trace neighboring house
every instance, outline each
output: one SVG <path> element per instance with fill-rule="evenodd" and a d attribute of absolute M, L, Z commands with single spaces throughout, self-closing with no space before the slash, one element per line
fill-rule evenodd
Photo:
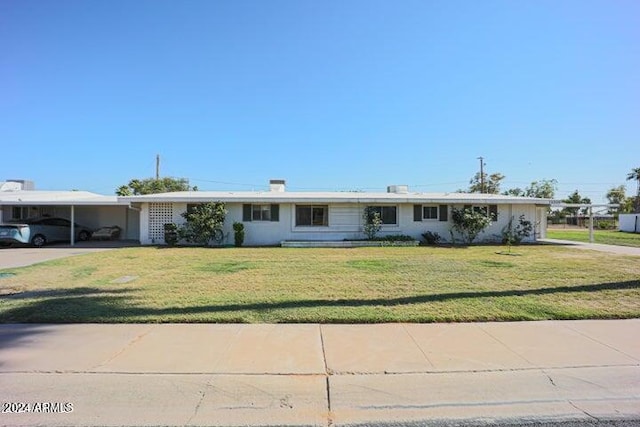
<path fill-rule="evenodd" d="M 640 214 L 619 214 L 619 227 L 620 231 L 629 232 L 640 233 Z"/>
<path fill-rule="evenodd" d="M 140 210 L 140 244 L 164 244 L 164 223 L 183 224 L 184 220 L 181 215 L 193 204 L 221 201 L 225 203 L 228 211 L 224 226 L 225 243 L 233 243 L 232 223 L 237 222 L 245 223 L 245 245 L 277 245 L 283 241 L 298 240 L 328 240 L 363 239 L 363 214 L 365 206 L 373 206 L 380 212 L 383 224 L 378 235 L 405 234 L 420 240 L 422 232 L 429 231 L 437 233 L 446 241 L 450 241 L 451 215 L 452 208 L 470 207 L 495 216 L 496 220 L 479 236 L 478 241 L 500 241 L 502 230 L 513 216 L 515 224 L 521 215 L 534 224 L 535 232 L 527 241 L 533 241 L 546 235 L 546 216 L 551 200 L 475 193 L 409 193 L 407 186 L 389 186 L 387 193 L 351 192 L 286 192 L 284 180 L 271 180 L 270 191 L 258 192 L 210 192 L 206 191 L 180 192 L 123 197 L 117 199 L 131 203 L 131 208 Z"/>

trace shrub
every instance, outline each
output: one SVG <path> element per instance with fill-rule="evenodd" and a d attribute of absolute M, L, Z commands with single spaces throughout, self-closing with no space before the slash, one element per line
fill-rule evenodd
<path fill-rule="evenodd" d="M 616 229 L 616 226 L 615 221 L 611 220 L 601 220 L 597 222 L 597 228 L 603 230 L 607 230 Z"/>
<path fill-rule="evenodd" d="M 207 246 L 214 234 L 221 229 L 225 219 L 227 211 L 223 202 L 209 202 L 196 205 L 193 209 L 183 213 L 182 216 L 187 221 L 184 225 L 178 229 L 179 236 L 189 242 Z"/>
<path fill-rule="evenodd" d="M 379 213 L 374 207 L 369 206 L 364 209 L 363 218 L 364 223 L 363 230 L 365 234 L 369 240 L 373 240 L 381 228 L 382 224 L 382 220 Z"/>
<path fill-rule="evenodd" d="M 164 237 L 165 243 L 169 246 L 175 246 L 178 241 L 178 226 L 174 223 L 165 223 L 164 226 Z"/>
<path fill-rule="evenodd" d="M 507 225 L 503 228 L 502 233 L 502 243 L 508 245 L 510 251 L 512 245 L 521 243 L 522 240 L 530 236 L 533 230 L 533 225 L 530 221 L 526 220 L 524 215 L 520 215 L 518 223 L 514 228 L 513 223 L 514 217 L 512 216 Z"/>
<path fill-rule="evenodd" d="M 414 241 L 415 239 L 411 236 L 399 234 L 395 235 L 390 235 L 378 237 L 376 237 L 370 240 L 381 241 Z"/>
<path fill-rule="evenodd" d="M 481 211 L 475 211 L 469 208 L 463 209 L 453 208 L 451 218 L 452 216 L 453 226 L 451 227 L 452 241 L 453 243 L 453 230 L 460 234 L 464 242 L 470 245 L 475 239 L 475 238 L 491 224 L 491 218 Z"/>
<path fill-rule="evenodd" d="M 424 232 L 426 233 L 422 233 L 422 236 L 426 244 L 431 245 L 435 245 L 439 243 L 442 239 L 440 235 L 437 233 L 429 231 Z"/>
<path fill-rule="evenodd" d="M 530 237 L 533 230 L 533 225 L 530 221 L 526 220 L 524 215 L 520 215 L 518 223 L 514 228 L 513 223 L 514 216 L 510 219 L 508 224 L 503 228 L 502 233 L 502 242 L 509 245 L 514 244 L 519 244 L 523 240 L 528 237 Z"/>
<path fill-rule="evenodd" d="M 244 226 L 244 224 L 239 222 L 234 222 L 233 224 L 234 236 L 234 242 L 236 247 L 239 247 L 243 245 L 245 235 Z"/>

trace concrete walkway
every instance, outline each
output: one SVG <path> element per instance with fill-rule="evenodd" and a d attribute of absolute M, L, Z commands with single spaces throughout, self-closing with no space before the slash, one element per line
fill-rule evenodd
<path fill-rule="evenodd" d="M 603 244 L 582 242 L 573 241 L 556 239 L 539 239 L 538 241 L 542 243 L 571 246 L 580 249 L 592 250 L 617 254 L 624 255 L 640 256 L 640 248 L 636 247 Z"/>
<path fill-rule="evenodd" d="M 126 325 L 0 325 L 0 401 L 11 410 L 28 409 L 26 413 L 0 413 L 0 425 L 88 426 L 154 425 L 295 425 L 338 426 L 379 422 L 474 423 L 557 420 L 640 419 L 640 319 L 612 321 L 563 321 L 465 324 L 285 325 L 140 324 Z"/>
<path fill-rule="evenodd" d="M 23 267 L 51 260 L 73 256 L 125 247 L 134 247 L 140 245 L 136 242 L 119 240 L 121 241 L 96 241 L 78 242 L 73 246 L 66 244 L 62 244 L 48 245 L 42 248 L 28 247 L 4 248 L 0 249 L 0 270 L 5 269 Z"/>

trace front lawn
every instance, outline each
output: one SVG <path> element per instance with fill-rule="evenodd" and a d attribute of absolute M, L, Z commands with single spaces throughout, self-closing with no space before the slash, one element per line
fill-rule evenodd
<path fill-rule="evenodd" d="M 594 230 L 594 243 L 617 245 L 626 246 L 640 247 L 640 233 L 632 233 L 608 230 Z M 589 242 L 589 233 L 588 229 L 570 229 L 566 230 L 560 229 L 547 229 L 547 238 L 585 242 Z"/>
<path fill-rule="evenodd" d="M 640 317 L 640 258 L 542 245 L 515 247 L 512 255 L 501 254 L 503 247 L 436 248 L 432 247 L 333 249 L 237 248 L 216 249 L 198 248 L 128 248 L 73 257 L 10 271 L 15 276 L 0 278 L 0 322 L 359 322 L 427 322 L 607 318 Z"/>

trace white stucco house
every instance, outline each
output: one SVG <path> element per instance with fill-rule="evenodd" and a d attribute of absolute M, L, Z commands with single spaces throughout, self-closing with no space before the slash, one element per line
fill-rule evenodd
<path fill-rule="evenodd" d="M 486 194 L 448 193 L 424 193 L 410 192 L 406 185 L 389 186 L 386 192 L 288 192 L 284 180 L 272 180 L 268 191 L 211 192 L 207 191 L 179 192 L 123 197 L 117 198 L 121 202 L 127 202 L 131 209 L 139 211 L 139 239 L 141 244 L 164 244 L 164 223 L 183 224 L 184 220 L 181 215 L 193 204 L 218 201 L 224 202 L 228 211 L 224 226 L 225 244 L 233 243 L 232 223 L 241 221 L 245 227 L 245 245 L 277 245 L 284 241 L 335 241 L 364 238 L 363 229 L 363 213 L 366 206 L 373 206 L 379 211 L 383 222 L 382 228 L 378 235 L 400 234 L 409 235 L 420 241 L 422 232 L 430 231 L 439 234 L 445 241 L 450 239 L 451 208 L 473 207 L 495 217 L 489 228 L 479 236 L 478 241 L 492 241 L 499 240 L 500 233 L 512 217 L 517 221 L 521 214 L 535 225 L 535 233 L 527 241 L 533 241 L 545 237 L 547 211 L 551 200 Z"/>

